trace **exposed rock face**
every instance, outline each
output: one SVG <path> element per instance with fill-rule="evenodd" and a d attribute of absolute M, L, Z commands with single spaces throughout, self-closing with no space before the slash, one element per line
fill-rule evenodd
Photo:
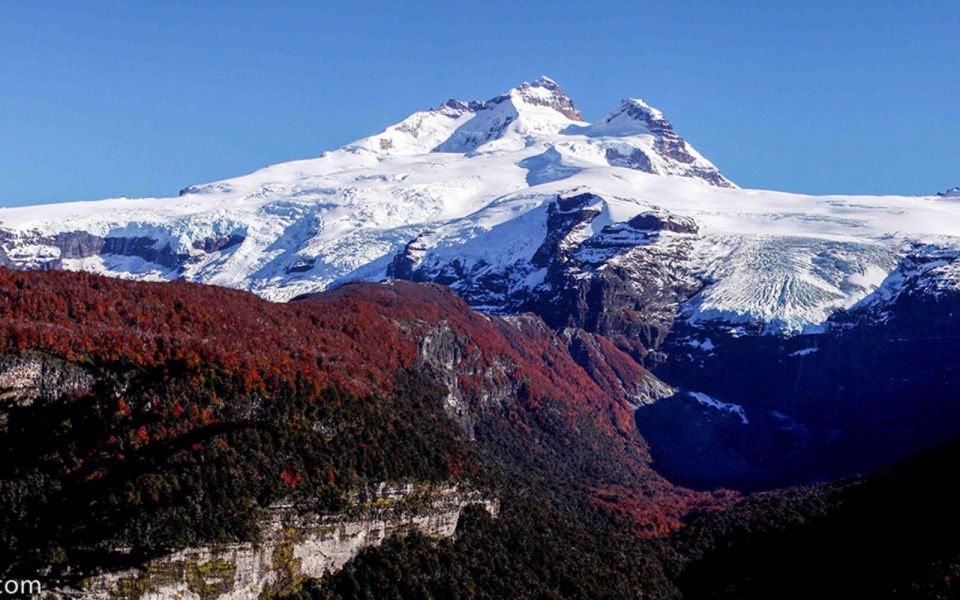
<path fill-rule="evenodd" d="M 67 259 L 76 258 L 84 258 L 98 254 L 103 250 L 105 243 L 103 238 L 81 231 L 56 234 L 53 239 L 53 244 L 61 250 L 61 258 Z"/>
<path fill-rule="evenodd" d="M 416 270 L 420 263 L 427 247 L 425 242 L 432 236 L 433 232 L 429 231 L 425 231 L 406 244 L 401 252 L 397 253 L 390 264 L 387 269 L 387 276 L 394 279 L 416 280 Z"/>
<path fill-rule="evenodd" d="M 492 364 L 481 364 L 481 351 L 458 333 L 446 322 L 433 327 L 420 338 L 419 353 L 422 362 L 421 369 L 429 374 L 448 389 L 446 410 L 463 428 L 472 439 L 479 409 L 500 404 L 516 393 L 520 383 L 508 376 L 514 366 L 496 358 Z M 459 382 L 464 377 L 479 381 L 479 390 L 465 391 Z"/>
<path fill-rule="evenodd" d="M 259 542 L 186 549 L 149 562 L 143 568 L 105 574 L 85 580 L 78 589 L 63 589 L 46 592 L 44 598 L 60 598 L 152 600 L 248 600 L 260 597 L 262 593 L 288 590 L 305 577 L 320 577 L 338 570 L 364 548 L 378 545 L 388 537 L 418 531 L 431 536 L 448 537 L 454 534 L 461 511 L 468 505 L 481 505 L 495 517 L 499 510 L 499 503 L 476 492 L 466 492 L 453 487 L 436 489 L 410 485 L 395 487 L 381 485 L 359 496 L 361 512 L 351 515 L 299 516 L 289 507 L 275 507 L 263 527 L 263 539 Z"/>
<path fill-rule="evenodd" d="M 605 157 L 611 166 L 625 167 L 649 173 L 654 173 L 652 163 L 649 157 L 640 149 L 633 149 L 629 154 L 625 154 L 619 150 L 614 148 L 608 148 L 605 152 Z"/>
<path fill-rule="evenodd" d="M 201 250 L 207 253 L 211 253 L 215 252 L 238 245 L 244 241 L 245 236 L 235 233 L 230 235 L 212 236 L 198 240 L 194 240 L 192 244 L 193 248 Z"/>
<path fill-rule="evenodd" d="M 582 194 L 571 197 L 558 197 L 555 203 L 551 204 L 548 209 L 547 234 L 542 244 L 537 250 L 530 261 L 533 266 L 539 268 L 548 267 L 556 263 L 568 261 L 570 257 L 570 251 L 576 249 L 570 237 L 575 230 L 588 224 L 600 214 L 600 209 L 596 202 L 596 197 L 591 194 Z"/>
<path fill-rule="evenodd" d="M 168 244 L 160 244 L 152 238 L 144 236 L 137 237 L 109 237 L 104 239 L 101 254 L 135 257 L 172 269 L 178 268 L 188 259 L 189 255 L 177 252 Z"/>
<path fill-rule="evenodd" d="M 544 280 L 522 307 L 538 314 L 554 327 L 575 326 L 607 336 L 640 358 L 660 345 L 672 325 L 678 304 L 699 289 L 699 281 L 683 272 L 681 266 L 691 246 L 683 237 L 663 236 L 663 231 L 693 236 L 697 230 L 691 221 L 663 214 L 644 213 L 623 224 L 607 225 L 597 234 L 576 245 L 576 228 L 585 225 L 597 217 L 598 211 L 584 206 L 572 212 L 563 211 L 564 206 L 559 202 L 548 223 L 548 238 L 534 257 L 534 264 L 547 269 Z"/>
<path fill-rule="evenodd" d="M 732 183 L 719 173 L 719 171 L 711 166 L 698 165 L 698 156 L 694 155 L 687 142 L 678 135 L 671 124 L 660 111 L 634 102 L 630 104 L 626 110 L 630 116 L 645 123 L 656 138 L 654 146 L 655 151 L 662 156 L 682 164 L 689 165 L 686 175 L 699 178 L 719 187 L 733 187 Z"/>
<path fill-rule="evenodd" d="M 653 232 L 664 231 L 668 231 L 676 233 L 693 234 L 697 234 L 699 230 L 696 224 L 692 219 L 663 212 L 652 211 L 637 215 L 626 223 L 635 230 Z"/>
<path fill-rule="evenodd" d="M 563 331 L 571 354 L 578 363 L 584 367 L 595 381 L 608 393 L 625 397 L 633 406 L 641 406 L 650 404 L 673 394 L 674 390 L 667 384 L 659 380 L 606 338 L 577 328 L 569 328 Z"/>
<path fill-rule="evenodd" d="M 93 388 L 96 380 L 92 374 L 73 364 L 39 354 L 0 357 L 0 402 L 12 402 L 22 405 L 28 405 L 38 399 L 50 400 L 69 395 L 86 392 Z"/>
<path fill-rule="evenodd" d="M 37 234 L 23 239 L 23 235 L 14 240 L 6 233 L 7 240 L 0 238 L 0 264 L 21 269 L 63 269 L 65 260 L 88 258 L 96 256 L 134 257 L 176 271 L 192 258 L 189 254 L 174 250 L 169 243 L 162 243 L 148 236 L 124 237 L 101 237 L 82 231 L 72 231 L 49 236 Z M 224 239 L 212 238 L 194 241 L 194 247 L 205 252 L 215 252 L 241 242 L 243 238 L 229 237 Z M 22 257 L 16 249 L 24 244 L 46 248 L 45 253 Z"/>
<path fill-rule="evenodd" d="M 435 152 L 448 152 L 471 153 L 490 142 L 503 142 L 508 146 L 527 145 L 522 140 L 532 135 L 555 134 L 569 126 L 582 123 L 582 116 L 570 98 L 562 91 L 557 83 L 546 77 L 541 77 L 531 83 L 526 82 L 502 95 L 497 96 L 477 105 L 473 118 L 465 122 L 434 148 Z"/>
<path fill-rule="evenodd" d="M 352 151 L 372 151 L 382 156 L 399 155 L 407 155 L 430 151 L 448 136 L 451 131 L 485 107 L 486 103 L 479 101 L 465 101 L 451 99 L 435 108 L 414 113 L 402 121 L 387 128 L 379 134 L 359 140 L 347 146 Z"/>
<path fill-rule="evenodd" d="M 64 259 L 81 259 L 100 254 L 103 250 L 104 238 L 83 231 L 65 232 L 50 236 L 35 232 L 25 235 L 16 235 L 11 232 L 0 230 L 0 264 L 8 267 L 30 269 L 62 269 Z M 20 251 L 24 245 L 43 250 L 24 253 Z"/>
<path fill-rule="evenodd" d="M 111 262 L 135 259 L 169 275 L 181 273 L 189 265 L 198 263 L 212 255 L 235 249 L 243 243 L 247 236 L 241 231 L 218 233 L 192 240 L 188 246 L 177 247 L 169 240 L 165 241 L 146 235 L 97 235 L 81 230 L 62 232 L 52 235 L 46 235 L 36 231 L 14 233 L 0 229 L 0 265 L 18 269 L 43 270 L 74 268 L 84 259 L 99 257 Z M 32 248 L 31 252 L 25 254 L 21 250 L 25 247 Z"/>
<path fill-rule="evenodd" d="M 563 93 L 559 85 L 551 79 L 545 76 L 539 78 L 532 83 L 525 82 L 518 88 L 519 94 L 527 103 L 551 108 L 569 119 L 576 121 L 582 121 L 583 117 L 570 98 Z M 545 95 L 533 93 L 537 88 L 549 92 Z"/>
<path fill-rule="evenodd" d="M 468 267 L 455 258 L 450 262 L 424 259 L 433 243 L 432 234 L 426 234 L 409 243 L 404 251 L 395 257 L 388 276 L 419 281 L 434 281 L 452 287 L 470 304 L 495 313 L 533 312 L 557 331 L 571 326 L 606 336 L 639 359 L 657 361 L 656 350 L 664 340 L 676 317 L 679 304 L 702 288 L 702 281 L 687 271 L 687 260 L 699 229 L 692 219 L 653 209 L 640 213 L 628 221 L 599 227 L 594 224 L 604 212 L 603 199 L 594 194 L 584 193 L 567 197 L 559 196 L 546 207 L 545 235 L 540 245 L 527 261 L 497 265 L 480 262 Z M 540 279 L 534 286 L 528 282 Z"/>
<path fill-rule="evenodd" d="M 285 271 L 287 274 L 300 273 L 310 271 L 315 266 L 315 259 L 303 258 L 286 267 Z"/>
<path fill-rule="evenodd" d="M 446 411 L 461 425 L 469 437 L 474 438 L 476 425 L 483 414 L 493 408 L 499 408 L 520 394 L 525 383 L 513 375 L 520 366 L 504 357 L 488 357 L 468 338 L 460 334 L 445 321 L 420 334 L 419 353 L 421 364 L 419 368 L 448 389 Z M 496 323 L 505 331 L 507 339 L 520 340 L 528 336 L 547 340 L 553 346 L 566 346 L 572 358 L 601 389 L 613 398 L 622 398 L 634 406 L 645 405 L 672 394 L 674 390 L 654 376 L 604 337 L 576 328 L 569 328 L 558 334 L 538 317 L 529 313 L 505 318 Z M 466 390 L 461 381 L 468 381 L 472 384 Z"/>

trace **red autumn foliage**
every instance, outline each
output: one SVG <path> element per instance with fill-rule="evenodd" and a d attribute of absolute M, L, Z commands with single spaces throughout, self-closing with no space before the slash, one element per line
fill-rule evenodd
<path fill-rule="evenodd" d="M 121 398 L 118 402 L 117 413 L 122 416 L 126 416 L 130 415 L 131 411 L 128 405 L 125 400 Z"/>
<path fill-rule="evenodd" d="M 146 444 L 150 441 L 150 437 L 147 429 L 145 426 L 141 426 L 135 430 L 133 434 L 134 439 L 140 444 L 142 445 Z"/>
<path fill-rule="evenodd" d="M 584 350 L 578 363 L 568 349 L 568 343 L 534 317 L 497 318 L 474 312 L 451 291 L 438 285 L 397 282 L 386 284 L 352 284 L 284 304 L 268 302 L 248 292 L 182 282 L 156 283 L 124 281 L 85 273 L 13 271 L 0 267 L 0 353 L 40 350 L 73 361 L 88 359 L 135 368 L 150 368 L 176 361 L 189 371 L 210 364 L 240 377 L 249 391 L 297 380 L 319 390 L 335 386 L 359 394 L 391 392 L 397 371 L 415 366 L 423 333 L 441 326 L 449 327 L 463 343 L 458 385 L 466 396 L 480 395 L 485 388 L 515 389 L 525 410 L 561 419 L 567 431 L 595 430 L 598 435 L 565 438 L 564 444 L 583 444 L 584 451 L 617 463 L 632 474 L 628 485 L 605 482 L 584 482 L 595 494 L 597 503 L 628 514 L 651 536 L 678 526 L 682 515 L 692 508 L 715 504 L 715 497 L 674 487 L 652 471 L 644 442 L 635 431 L 633 409 L 623 396 L 621 383 L 639 381 L 646 371 L 602 336 L 576 333 Z M 184 412 L 192 422 L 213 423 L 211 409 L 173 404 L 174 417 Z M 528 432 L 529 425 L 518 420 L 511 425 Z M 149 435 L 137 433 L 138 442 L 149 443 Z M 121 399 L 118 412 L 131 410 Z M 297 477 L 284 473 L 287 486 Z"/>
<path fill-rule="evenodd" d="M 302 476 L 298 473 L 294 473 L 288 470 L 286 470 L 282 473 L 281 478 L 284 484 L 285 485 L 290 488 L 296 488 L 302 480 Z"/>
<path fill-rule="evenodd" d="M 363 394 L 391 382 L 393 372 L 412 363 L 417 348 L 369 304 L 361 302 L 343 302 L 334 307 L 311 302 L 272 304 L 246 292 L 180 282 L 160 283 L 127 282 L 83 273 L 48 272 L 44 273 L 19 272 L 0 268 L 0 352 L 41 350 L 75 361 L 89 356 L 134 367 L 152 367 L 176 360 L 189 369 L 212 363 L 242 377 L 251 390 L 299 375 L 311 379 L 318 390 L 335 384 Z"/>

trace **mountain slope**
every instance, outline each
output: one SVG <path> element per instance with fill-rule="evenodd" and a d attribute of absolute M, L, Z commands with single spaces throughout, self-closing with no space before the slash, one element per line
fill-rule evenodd
<path fill-rule="evenodd" d="M 956 598 L 960 566 L 960 521 L 955 513 L 956 495 L 950 476 L 960 457 L 956 443 L 868 477 L 829 484 L 769 492 L 748 497 L 724 511 L 708 511 L 694 516 L 659 548 L 663 578 L 676 585 L 675 589 L 653 577 L 648 563 L 623 549 L 643 585 L 633 593 L 643 598 L 728 599 L 809 598 Z M 357 590 L 379 598 L 407 598 L 421 590 L 443 597 L 534 598 L 554 594 L 567 597 L 606 597 L 630 594 L 621 588 L 622 581 L 614 577 L 593 589 L 571 586 L 563 589 L 564 573 L 605 569 L 587 553 L 569 565 L 568 556 L 537 534 L 545 528 L 519 526 L 521 534 L 517 540 L 515 522 L 493 521 L 481 515 L 464 517 L 455 539 L 435 541 L 416 535 L 362 553 L 335 576 L 308 583 L 300 593 L 287 598 L 300 600 L 354 598 Z M 544 569 L 524 572 L 514 566 L 524 563 L 524 550 L 543 558 Z"/>
<path fill-rule="evenodd" d="M 661 349 L 666 358 L 654 372 L 683 392 L 638 411 L 637 422 L 652 448 L 658 470 L 688 485 L 711 487 L 719 483 L 752 489 L 831 479 L 846 475 L 874 471 L 935 444 L 947 441 L 960 434 L 960 375 L 955 357 L 960 350 L 960 290 L 955 285 L 956 260 L 908 257 L 875 299 L 830 318 L 823 332 L 781 338 L 773 336 L 731 335 L 725 327 L 679 325 Z M 715 404 L 738 407 L 745 419 L 703 405 L 703 396 Z"/>
<path fill-rule="evenodd" d="M 358 280 L 404 279 L 448 285 L 472 307 L 497 315 L 535 314 L 589 366 L 607 392 L 620 394 L 629 405 L 655 405 L 639 411 L 663 471 L 685 482 L 751 486 L 857 472 L 917 448 L 928 435 L 948 435 L 956 422 L 948 400 L 955 376 L 948 360 L 912 356 L 915 341 L 940 336 L 932 323 L 950 323 L 960 285 L 960 197 L 950 193 L 924 197 L 866 196 L 810 196 L 737 188 L 680 136 L 661 111 L 638 99 L 624 99 L 605 119 L 589 124 L 553 80 L 542 78 L 485 101 L 452 100 L 315 159 L 275 165 L 241 177 L 185 188 L 178 198 L 103 201 L 0 210 L 0 264 L 18 268 L 83 270 L 136 279 L 185 279 L 250 290 L 270 300 L 286 300 Z M 623 375 L 598 350 L 607 344 L 656 373 L 664 382 Z M 907 322 L 888 354 L 871 366 L 885 324 Z M 850 376 L 879 384 L 867 410 Z M 908 363 L 942 386 L 909 385 Z M 821 457 L 840 450 L 835 472 L 817 467 Z M 701 461 L 688 450 L 694 440 L 709 448 L 710 461 Z M 581 336 L 601 335 L 605 343 L 580 343 Z M 916 295 L 930 300 L 912 305 L 901 300 Z M 929 309 L 926 321 L 910 313 Z"/>
<path fill-rule="evenodd" d="M 960 459 L 960 449 L 956 440 L 865 478 L 809 488 L 756 495 L 730 510 L 700 515 L 676 536 L 680 553 L 688 559 L 677 579 L 684 598 L 741 599 L 830 597 L 955 599 L 960 568 L 960 521 L 956 513 L 956 493 L 949 476 Z"/>
<path fill-rule="evenodd" d="M 660 536 L 679 526 L 681 517 L 692 508 L 723 504 L 727 495 L 698 493 L 671 485 L 650 468 L 648 451 L 632 419 L 634 402 L 658 383 L 649 373 L 600 337 L 578 332 L 576 359 L 565 340 L 534 317 L 492 318 L 471 311 L 455 294 L 439 286 L 406 283 L 356 284 L 284 304 L 270 303 L 249 293 L 193 284 L 129 282 L 81 273 L 24 273 L 0 268 L 0 454 L 5 456 L 0 509 L 11 516 L 0 533 L 0 567 L 5 575 L 53 566 L 52 577 L 70 577 L 103 567 L 122 566 L 189 544 L 246 541 L 256 536 L 257 515 L 280 500 L 314 511 L 338 510 L 357 488 L 383 481 L 462 482 L 491 489 L 522 473 L 533 486 L 548 478 L 567 500 L 616 516 L 620 527 L 634 536 Z"/>

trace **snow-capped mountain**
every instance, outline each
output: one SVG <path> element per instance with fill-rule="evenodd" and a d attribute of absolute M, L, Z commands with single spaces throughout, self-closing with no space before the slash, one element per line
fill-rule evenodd
<path fill-rule="evenodd" d="M 13 267 L 85 270 L 138 279 L 186 279 L 246 289 L 273 300 L 283 300 L 355 279 L 379 279 L 387 276 L 443 282 L 455 288 L 475 306 L 499 313 L 534 309 L 556 326 L 574 324 L 625 337 L 624 345 L 655 349 L 676 317 L 690 323 L 721 323 L 749 331 L 794 333 L 822 329 L 832 315 L 888 292 L 905 260 L 918 260 L 930 253 L 954 258 L 960 245 L 960 199 L 954 196 L 908 197 L 807 196 L 737 188 L 676 132 L 663 113 L 639 99 L 626 99 L 601 120 L 589 124 L 555 82 L 544 77 L 486 101 L 451 101 L 411 116 L 377 134 L 312 159 L 274 165 L 238 178 L 186 187 L 177 198 L 116 199 L 0 210 L 0 263 Z"/>
<path fill-rule="evenodd" d="M 553 80 L 544 77 L 486 101 L 449 101 L 318 158 L 275 165 L 238 178 L 187 187 L 176 198 L 116 199 L 0 210 L 0 264 L 19 268 L 87 270 L 131 279 L 185 279 L 251 290 L 271 300 L 285 300 L 353 280 L 407 279 L 447 284 L 474 307 L 499 314 L 536 313 L 569 345 L 572 353 L 637 405 L 636 421 L 661 471 L 686 482 L 753 486 L 833 477 L 884 464 L 960 431 L 960 379 L 955 368 L 960 326 L 960 197 L 955 190 L 924 197 L 868 196 L 813 196 L 737 188 L 678 134 L 662 112 L 637 99 L 625 99 L 604 118 L 590 124 Z M 608 344 L 654 371 L 641 389 L 627 383 L 620 366 L 600 364 L 597 344 Z"/>

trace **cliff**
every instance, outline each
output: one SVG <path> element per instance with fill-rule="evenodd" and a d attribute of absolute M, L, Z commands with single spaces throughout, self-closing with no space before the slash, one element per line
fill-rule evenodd
<path fill-rule="evenodd" d="M 300 515 L 290 506 L 274 506 L 262 527 L 262 539 L 258 542 L 188 548 L 151 561 L 141 568 L 107 573 L 86 579 L 76 588 L 67 588 L 47 591 L 42 598 L 150 600 L 244 600 L 289 590 L 305 577 L 319 577 L 337 571 L 364 548 L 378 545 L 388 537 L 416 531 L 435 537 L 448 537 L 454 534 L 461 511 L 468 505 L 480 504 L 496 517 L 500 503 L 477 492 L 458 488 L 407 485 L 393 487 L 382 484 L 358 494 L 350 511 L 334 515 Z"/>

